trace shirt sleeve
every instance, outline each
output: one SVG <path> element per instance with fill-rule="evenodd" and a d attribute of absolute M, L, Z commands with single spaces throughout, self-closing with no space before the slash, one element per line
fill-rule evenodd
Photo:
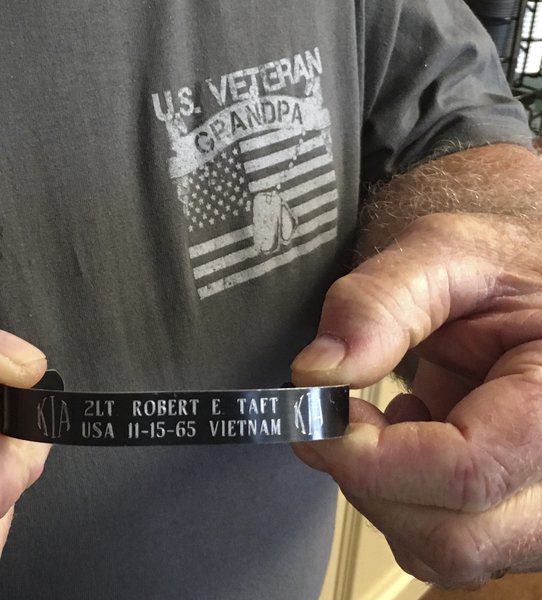
<path fill-rule="evenodd" d="M 524 108 L 513 98 L 491 38 L 462 0 L 365 0 L 360 15 L 360 26 L 365 29 L 362 83 L 363 87 L 362 178 L 365 184 L 388 179 L 394 174 L 404 171 L 427 158 L 465 148 L 500 142 L 514 143 L 530 147 L 533 136 L 529 129 Z"/>

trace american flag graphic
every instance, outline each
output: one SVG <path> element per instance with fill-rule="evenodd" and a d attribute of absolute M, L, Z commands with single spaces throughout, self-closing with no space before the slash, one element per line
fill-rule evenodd
<path fill-rule="evenodd" d="M 287 264 L 336 238 L 337 216 L 337 192 L 329 129 L 322 130 L 276 129 L 256 133 L 230 145 L 205 164 L 177 180 L 178 197 L 182 203 L 189 234 L 189 254 L 199 297 L 204 299 L 232 287 L 264 275 L 278 267 Z M 272 196 L 280 203 L 282 217 L 272 220 L 256 220 L 254 204 Z M 262 222 L 264 228 L 281 227 L 282 237 L 278 234 L 279 243 L 266 251 L 254 241 L 262 237 Z"/>

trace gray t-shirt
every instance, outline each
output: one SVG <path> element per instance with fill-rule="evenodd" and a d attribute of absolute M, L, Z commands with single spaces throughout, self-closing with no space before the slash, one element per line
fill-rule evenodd
<path fill-rule="evenodd" d="M 490 41 L 460 0 L 250 0 L 68 1 L 5 0 L 0 15 L 0 326 L 40 346 L 71 390 L 215 389 L 276 386 L 289 378 L 289 362 L 314 335 L 325 290 L 350 267 L 364 183 L 391 176 L 451 141 L 477 145 L 496 141 L 529 142 L 522 108 L 511 99 Z M 318 597 L 332 537 L 336 488 L 330 479 L 300 464 L 286 444 L 263 447 L 53 448 L 43 477 L 21 498 L 0 566 L 0 599 L 16 600 L 312 599 Z"/>

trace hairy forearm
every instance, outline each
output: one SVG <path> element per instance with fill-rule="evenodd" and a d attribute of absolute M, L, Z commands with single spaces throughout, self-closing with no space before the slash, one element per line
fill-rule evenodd
<path fill-rule="evenodd" d="M 392 243 L 401 230 L 417 218 L 428 214 L 469 212 L 501 215 L 530 221 L 542 217 L 542 159 L 526 148 L 509 144 L 496 144 L 488 146 L 460 151 L 426 162 L 374 189 L 362 213 L 359 247 L 360 260 L 365 259 Z"/>

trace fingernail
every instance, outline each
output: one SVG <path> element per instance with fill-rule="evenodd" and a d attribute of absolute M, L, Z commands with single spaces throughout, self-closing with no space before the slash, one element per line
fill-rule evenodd
<path fill-rule="evenodd" d="M 335 369 L 343 360 L 346 355 L 347 349 L 346 342 L 340 338 L 327 334 L 323 334 L 319 336 L 310 344 L 296 357 L 291 366 L 292 370 L 305 371 L 327 371 Z"/>
<path fill-rule="evenodd" d="M 46 358 L 43 352 L 28 342 L 6 331 L 0 331 L 0 353 L 7 357 L 10 360 L 19 365 L 25 365 L 32 362 Z"/>

